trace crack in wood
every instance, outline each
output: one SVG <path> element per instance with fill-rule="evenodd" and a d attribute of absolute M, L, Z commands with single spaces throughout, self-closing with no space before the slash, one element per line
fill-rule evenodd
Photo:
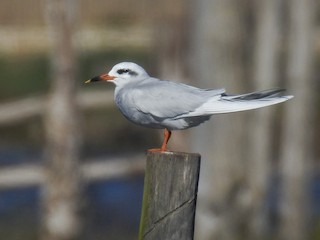
<path fill-rule="evenodd" d="M 190 204 L 195 201 L 196 197 L 193 198 L 184 202 L 177 207 L 167 213 L 163 216 L 161 217 L 153 223 L 152 227 L 142 236 L 145 237 L 149 234 L 164 220 L 176 212 L 180 210 L 185 207 L 185 206 Z"/>

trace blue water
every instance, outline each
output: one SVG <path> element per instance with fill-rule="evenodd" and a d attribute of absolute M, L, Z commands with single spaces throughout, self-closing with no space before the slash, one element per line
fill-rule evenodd
<path fill-rule="evenodd" d="M 104 239 L 109 235 L 108 239 L 136 239 L 138 231 L 143 191 L 143 175 L 137 175 L 124 178 L 106 181 L 94 182 L 86 185 L 83 196 L 83 202 L 84 210 L 81 214 L 85 217 L 85 228 L 84 239 Z M 36 237 L 41 220 L 41 191 L 40 187 L 27 187 L 25 188 L 15 188 L 0 191 L 0 239 L 2 239 L 4 234 L 7 240 L 13 239 L 17 239 L 16 232 L 21 231 L 21 236 L 31 235 Z M 22 163 L 28 163 L 40 161 L 34 159 L 41 159 L 39 152 L 22 148 L 14 151 L 0 149 L 0 166 L 11 166 Z"/>
<path fill-rule="evenodd" d="M 83 213 L 85 221 L 85 228 L 84 239 L 124 239 L 128 240 L 137 238 L 143 192 L 143 175 L 138 175 L 125 178 L 96 182 L 88 184 L 84 190 L 84 197 L 83 201 L 85 208 Z M 18 229 L 22 231 L 32 231 L 37 233 L 41 219 L 40 202 L 41 189 L 38 187 L 29 187 L 27 188 L 18 188 L 0 191 L 0 239 L 4 225 L 9 233 L 6 239 L 10 240 L 10 232 L 13 234 Z M 281 182 L 279 178 L 274 176 L 271 182 L 266 201 L 266 207 L 271 220 L 278 214 L 281 188 Z M 19 159 L 25 159 L 25 156 L 29 156 L 28 159 L 39 159 L 39 154 L 33 151 L 20 149 L 22 151 L 8 152 L 0 152 L 0 165 L 17 164 L 23 162 Z M 320 219 L 320 174 L 313 177 L 308 190 L 310 195 L 310 206 L 312 209 L 312 217 Z"/>
<path fill-rule="evenodd" d="M 142 199 L 143 187 L 143 175 L 133 177 L 89 184 L 85 189 L 84 200 L 85 211 L 83 213 L 85 221 L 85 239 L 103 239 L 107 236 L 111 237 L 107 239 L 136 239 L 138 232 Z M 5 227 L 12 235 L 20 229 L 25 232 L 27 227 L 32 232 L 38 231 L 40 220 L 40 198 L 41 190 L 37 187 L 27 187 L 29 188 L 14 189 L 10 190 L 0 191 L 0 239 L 1 237 L 1 229 Z M 111 233 L 118 236 L 114 237 L 110 236 Z M 7 240 L 10 240 L 10 235 Z"/>

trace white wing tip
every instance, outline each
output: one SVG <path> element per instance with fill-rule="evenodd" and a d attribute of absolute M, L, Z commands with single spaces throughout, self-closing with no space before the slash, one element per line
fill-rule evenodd
<path fill-rule="evenodd" d="M 285 98 L 287 100 L 291 99 L 295 96 L 291 95 L 287 95 L 289 96 L 283 96 L 283 98 Z"/>

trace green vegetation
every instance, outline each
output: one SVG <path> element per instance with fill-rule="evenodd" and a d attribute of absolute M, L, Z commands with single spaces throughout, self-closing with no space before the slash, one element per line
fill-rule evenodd
<path fill-rule="evenodd" d="M 0 57 L 0 99 L 1 101 L 5 100 L 25 97 L 25 95 L 42 93 L 48 89 L 48 74 L 49 76 L 48 57 L 41 55 L 34 55 L 30 56 L 4 56 Z"/>
<path fill-rule="evenodd" d="M 0 101 L 6 101 L 11 99 L 22 98 L 28 95 L 41 94 L 47 92 L 49 88 L 50 71 L 48 55 L 43 54 L 30 55 L 0 56 Z M 109 66 L 109 68 L 118 62 L 125 60 L 132 60 L 148 66 L 148 60 L 150 53 L 140 50 L 142 49 L 131 50 L 127 50 L 114 50 L 94 52 L 84 53 L 79 54 L 78 68 L 79 72 L 79 83 L 81 83 L 89 77 L 99 73 L 102 71 L 109 71 L 105 66 Z"/>
<path fill-rule="evenodd" d="M 114 108 L 90 111 L 83 113 L 83 124 L 85 152 L 98 153 L 99 148 L 101 153 L 111 153 L 127 151 L 136 151 L 146 149 L 146 142 L 152 147 L 157 144 L 157 138 L 154 138 L 155 131 L 141 128 L 130 123 Z M 10 56 L 0 57 L 0 98 L 0 102 L 5 102 L 17 99 L 22 99 L 27 96 L 34 95 L 44 95 L 49 91 L 50 85 L 50 64 L 48 56 L 44 54 L 36 54 L 28 56 Z M 119 50 L 109 50 L 96 52 L 78 53 L 78 71 L 79 85 L 82 90 L 96 88 L 112 88 L 113 86 L 105 84 L 99 84 L 87 86 L 83 84 L 86 79 L 107 71 L 116 63 L 125 60 L 138 62 L 147 67 L 152 67 L 149 60 L 151 53 L 139 49 L 123 49 Z M 44 135 L 42 124 L 42 119 L 39 117 L 34 117 L 22 123 L 6 126 L 0 126 L 1 141 L 3 145 L 33 147 L 43 147 Z"/>

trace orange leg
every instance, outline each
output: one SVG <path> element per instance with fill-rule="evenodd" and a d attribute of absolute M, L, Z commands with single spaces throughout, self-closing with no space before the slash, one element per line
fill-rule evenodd
<path fill-rule="evenodd" d="M 167 145 L 169 140 L 171 136 L 171 131 L 169 131 L 169 130 L 165 128 L 164 131 L 164 138 L 161 148 L 155 149 L 150 149 L 147 151 L 152 152 L 163 152 L 167 151 Z"/>

